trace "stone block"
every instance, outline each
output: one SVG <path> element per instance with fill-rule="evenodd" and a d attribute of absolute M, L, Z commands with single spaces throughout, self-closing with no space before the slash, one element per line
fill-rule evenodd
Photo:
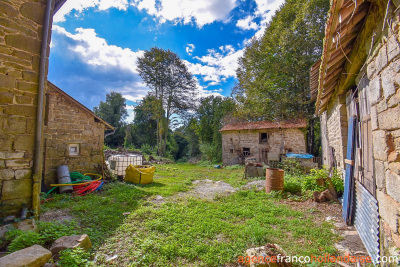
<path fill-rule="evenodd" d="M 398 73 L 400 72 L 400 59 L 396 59 L 390 63 L 389 66 L 389 67 L 393 72 Z"/>
<path fill-rule="evenodd" d="M 26 133 L 29 134 L 34 134 L 36 129 L 36 119 L 34 118 L 27 118 L 26 121 Z"/>
<path fill-rule="evenodd" d="M 15 170 L 15 179 L 28 179 L 30 178 L 32 174 L 32 170 L 30 169 L 18 169 L 20 170 Z"/>
<path fill-rule="evenodd" d="M 393 151 L 389 154 L 388 158 L 388 162 L 396 162 L 400 161 L 400 153 L 397 151 Z"/>
<path fill-rule="evenodd" d="M 7 180 L 3 181 L 2 192 L 0 201 L 15 199 L 31 198 L 32 194 L 32 180 L 30 179 L 26 179 L 22 180 Z"/>
<path fill-rule="evenodd" d="M 387 171 L 386 172 L 386 186 L 387 194 L 389 195 L 398 202 L 400 202 L 400 191 L 397 189 L 400 188 L 400 176 L 394 172 L 390 170 L 389 170 Z M 389 163 L 389 167 L 390 169 L 390 165 Z"/>
<path fill-rule="evenodd" d="M 23 4 L 22 4 L 20 8 L 21 15 L 35 22 L 40 25 L 43 24 L 45 6 L 41 5 L 37 3 L 32 2 L 28 2 Z"/>
<path fill-rule="evenodd" d="M 33 100 L 34 100 L 32 97 L 20 95 L 17 95 L 15 98 L 17 104 L 33 104 Z"/>
<path fill-rule="evenodd" d="M 387 140 L 385 131 L 379 130 L 377 131 L 373 131 L 373 140 L 374 156 L 375 160 L 387 161 L 388 153 Z"/>
<path fill-rule="evenodd" d="M 398 233 L 399 221 L 399 211 L 400 207 L 399 203 L 389 196 L 379 191 L 377 191 L 377 197 L 379 208 L 379 213 L 382 219 L 383 219 L 388 223 L 390 227 L 393 232 Z"/>
<path fill-rule="evenodd" d="M 38 83 L 38 79 L 39 77 L 38 73 L 31 71 L 23 71 L 23 77 L 24 81 Z"/>
<path fill-rule="evenodd" d="M 35 245 L 30 247 L 17 251 L 0 258 L 0 266 L 7 267 L 18 267 L 22 266 L 27 267 L 37 267 L 45 265 L 52 257 L 52 253 L 48 250 L 39 245 Z"/>
<path fill-rule="evenodd" d="M 34 135 L 19 135 L 15 137 L 14 144 L 14 149 L 19 150 L 33 150 L 35 144 L 35 140 Z"/>
<path fill-rule="evenodd" d="M 373 105 L 379 102 L 381 98 L 382 94 L 381 83 L 380 77 L 378 76 L 371 80 L 368 87 L 369 91 L 369 97 L 371 104 L 372 105 Z"/>
<path fill-rule="evenodd" d="M 24 152 L 9 152 L 3 151 L 5 152 L 0 152 L 0 159 L 20 159 L 24 158 Z"/>
<path fill-rule="evenodd" d="M 382 100 L 376 104 L 377 112 L 378 113 L 380 113 L 388 109 L 388 107 L 386 99 L 384 99 Z"/>
<path fill-rule="evenodd" d="M 398 42 L 395 34 L 393 34 L 389 37 L 388 41 L 388 45 L 387 50 L 388 61 L 392 61 L 396 56 L 400 54 L 400 49 L 399 44 Z"/>
<path fill-rule="evenodd" d="M 395 79 L 396 73 L 391 70 L 391 68 L 386 68 L 382 73 L 382 86 L 384 97 L 387 99 L 391 96 L 396 93 L 395 83 Z"/>
<path fill-rule="evenodd" d="M 7 105 L 4 111 L 5 115 L 6 114 L 23 116 L 28 117 L 35 117 L 36 115 L 36 107 L 32 105 Z"/>
<path fill-rule="evenodd" d="M 0 170 L 0 180 L 10 180 L 14 178 L 14 170 L 10 169 L 2 169 L 4 170 Z"/>
<path fill-rule="evenodd" d="M 25 168 L 30 167 L 30 161 L 26 159 L 18 159 L 14 160 L 6 160 L 6 167 L 15 168 Z"/>
<path fill-rule="evenodd" d="M 15 88 L 16 84 L 16 78 L 8 75 L 0 74 L 0 87 L 11 88 Z"/>
<path fill-rule="evenodd" d="M 5 104 L 12 104 L 13 102 L 14 96 L 15 95 L 9 92 L 0 92 L 0 103 Z"/>
<path fill-rule="evenodd" d="M 9 4 L 8 4 L 3 1 L 1 1 L 0 4 L 0 16 L 4 16 L 5 18 L 9 18 L 9 19 L 17 17 L 19 14 L 19 13 L 14 7 Z"/>
<path fill-rule="evenodd" d="M 371 120 L 371 127 L 373 131 L 378 129 L 379 125 L 378 127 L 378 116 L 377 112 L 376 105 L 372 106 L 371 106 L 370 110 Z"/>
<path fill-rule="evenodd" d="M 395 130 L 400 128 L 400 107 L 398 106 L 396 107 L 387 109 L 387 110 L 380 113 L 378 115 L 379 128 L 382 130 Z"/>
<path fill-rule="evenodd" d="M 12 148 L 13 143 L 12 140 L 11 141 L 9 137 L 0 137 L 0 146 L 2 151 L 10 151 Z"/>
<path fill-rule="evenodd" d="M 375 60 L 371 61 L 367 66 L 367 76 L 369 80 L 372 80 L 374 77 L 376 73 L 377 69 L 376 70 Z"/>
<path fill-rule="evenodd" d="M 53 255 L 57 255 L 60 252 L 66 249 L 70 249 L 80 247 L 84 249 L 85 250 L 89 250 L 92 246 L 92 244 L 88 235 L 84 234 L 82 235 L 65 236 L 61 237 L 54 242 L 50 249 Z"/>
<path fill-rule="evenodd" d="M 398 90 L 398 92 L 396 94 L 389 98 L 389 100 L 387 102 L 388 108 L 392 108 L 399 105 L 400 101 L 400 90 Z"/>
<path fill-rule="evenodd" d="M 35 93 L 38 92 L 38 85 L 37 83 L 33 83 L 23 82 L 21 81 L 17 83 L 17 85 L 18 89 L 22 91 Z"/>
<path fill-rule="evenodd" d="M 12 134 L 22 134 L 26 133 L 26 120 L 24 117 L 10 116 L 8 120 L 7 119 L 8 124 L 7 125 L 7 129 L 5 129 L 5 132 Z"/>
<path fill-rule="evenodd" d="M 383 45 L 379 51 L 377 58 L 375 62 L 375 65 L 378 73 L 380 73 L 382 69 L 386 66 L 388 62 L 387 53 L 387 49 L 385 45 L 384 46 Z"/>
<path fill-rule="evenodd" d="M 5 36 L 5 40 L 6 44 L 21 50 L 33 53 L 34 54 L 38 55 L 40 54 L 41 44 L 40 40 L 20 34 L 10 34 L 12 35 L 7 35 Z"/>
<path fill-rule="evenodd" d="M 386 172 L 384 164 L 382 161 L 375 160 L 375 170 L 376 182 L 378 190 L 386 192 Z"/>

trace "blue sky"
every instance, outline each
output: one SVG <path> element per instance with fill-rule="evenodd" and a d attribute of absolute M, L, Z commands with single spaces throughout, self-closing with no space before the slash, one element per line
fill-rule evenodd
<path fill-rule="evenodd" d="M 236 81 L 235 71 L 238 58 L 242 56 L 243 50 L 252 38 L 261 36 L 268 22 L 284 0 L 84 0 L 68 0 L 54 17 L 49 70 L 49 80 L 58 86 L 90 109 L 104 101 L 107 93 L 111 91 L 118 91 L 126 98 L 129 115 L 127 121 L 131 121 L 134 115 L 132 112 L 134 105 L 144 97 L 149 90 L 142 82 L 137 72 L 136 62 L 143 52 L 155 46 L 175 52 L 186 64 L 196 79 L 198 96 L 217 95 L 228 96 Z"/>

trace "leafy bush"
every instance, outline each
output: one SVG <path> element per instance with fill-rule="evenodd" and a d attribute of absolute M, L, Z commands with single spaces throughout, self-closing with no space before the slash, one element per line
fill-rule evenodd
<path fill-rule="evenodd" d="M 303 168 L 298 161 L 294 160 L 286 160 L 282 162 L 280 167 L 286 171 L 284 172 L 292 175 L 301 175 L 305 173 Z"/>
<path fill-rule="evenodd" d="M 39 221 L 38 224 L 39 233 L 45 245 L 49 245 L 55 241 L 57 239 L 63 236 L 75 235 L 81 233 L 77 230 L 78 228 L 78 224 L 74 221 L 62 222 L 64 223 L 58 222 L 43 222 Z"/>
<path fill-rule="evenodd" d="M 156 152 L 156 148 L 154 147 L 152 147 L 148 144 L 143 144 L 140 149 L 142 152 L 143 153 L 148 155 L 155 154 Z"/>
<path fill-rule="evenodd" d="M 31 246 L 37 244 L 43 244 L 43 241 L 41 237 L 38 233 L 31 231 L 23 231 L 18 229 L 14 229 L 6 233 L 6 239 L 11 242 L 8 246 L 8 251 L 10 252 L 14 252 Z"/>
<path fill-rule="evenodd" d="M 344 182 L 342 178 L 340 176 L 336 169 L 334 169 L 333 174 L 331 178 L 332 183 L 334 187 L 338 194 L 340 194 L 344 192 Z"/>
<path fill-rule="evenodd" d="M 311 169 L 310 174 L 306 176 L 303 182 L 303 190 L 318 191 L 322 191 L 326 189 L 328 188 L 325 186 L 320 186 L 317 184 L 317 180 L 320 179 L 325 179 L 329 177 L 329 171 L 323 168 L 324 169 Z M 334 169 L 333 174 L 331 178 L 331 181 L 334 187 L 338 194 L 342 193 L 344 190 L 344 185 L 343 181 L 338 173 L 336 169 Z"/>
<path fill-rule="evenodd" d="M 302 182 L 303 176 L 299 176 L 288 174 L 289 175 L 285 175 L 284 182 L 284 191 L 293 194 L 300 194 L 302 191 Z"/>
<path fill-rule="evenodd" d="M 225 169 L 230 170 L 244 169 L 242 168 L 245 168 L 241 165 L 235 164 L 237 165 L 234 165 L 226 166 Z"/>
<path fill-rule="evenodd" d="M 58 265 L 62 266 L 75 267 L 80 267 L 89 266 L 90 264 L 90 253 L 86 252 L 83 248 L 77 247 L 78 248 L 71 249 L 67 249 L 63 250 L 60 254 L 60 260 L 58 261 Z"/>

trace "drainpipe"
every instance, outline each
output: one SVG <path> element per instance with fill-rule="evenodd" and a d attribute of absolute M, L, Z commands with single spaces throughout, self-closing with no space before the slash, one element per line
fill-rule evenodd
<path fill-rule="evenodd" d="M 33 172 L 32 207 L 35 218 L 37 219 L 39 214 L 39 210 L 40 202 L 39 195 L 41 188 L 42 159 L 43 153 L 42 134 L 43 120 L 44 98 L 45 84 L 46 80 L 47 50 L 48 46 L 50 25 L 52 14 L 51 15 L 52 10 L 53 0 L 47 0 L 46 11 L 45 9 L 43 28 L 42 35 L 42 39 L 39 68 L 38 100 L 37 113 L 36 133 L 35 140 L 35 150 Z"/>

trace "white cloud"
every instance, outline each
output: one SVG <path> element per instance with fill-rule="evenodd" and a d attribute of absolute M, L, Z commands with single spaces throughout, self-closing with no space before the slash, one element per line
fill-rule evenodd
<path fill-rule="evenodd" d="M 116 8 L 120 10 L 127 10 L 129 5 L 128 0 L 69 0 L 65 2 L 65 3 L 55 15 L 54 18 L 54 22 L 60 22 L 65 21 L 65 16 L 69 14 L 70 12 L 74 10 L 80 13 L 89 8 L 96 8 L 97 10 L 104 11 L 111 8 Z"/>
<path fill-rule="evenodd" d="M 144 52 L 139 50 L 135 52 L 127 48 L 123 48 L 113 45 L 109 45 L 104 38 L 98 37 L 94 29 L 89 29 L 77 28 L 75 34 L 70 33 L 60 26 L 54 25 L 53 30 L 58 33 L 62 34 L 75 41 L 74 45 L 70 45 L 67 49 L 71 50 L 80 57 L 82 61 L 90 65 L 102 67 L 118 67 L 129 71 L 133 73 L 137 73 L 136 61 L 138 57 L 142 56 Z"/>
<path fill-rule="evenodd" d="M 192 66 L 193 70 L 198 70 L 200 75 L 206 74 L 205 81 L 219 81 L 221 77 L 227 78 L 232 77 L 236 77 L 236 70 L 238 66 L 238 60 L 243 54 L 243 50 L 235 50 L 230 44 L 220 48 L 221 52 L 217 52 L 214 50 L 209 50 L 209 53 L 207 55 L 200 57 L 194 57 L 206 65 L 196 64 L 197 69 Z"/>
<path fill-rule="evenodd" d="M 247 16 L 246 18 L 238 20 L 236 24 L 236 26 L 244 30 L 257 30 L 259 29 L 259 25 L 257 23 L 253 21 L 255 17 L 251 16 Z"/>
<path fill-rule="evenodd" d="M 126 105 L 126 109 L 128 110 L 132 110 L 136 107 L 133 105 Z"/>
<path fill-rule="evenodd" d="M 261 21 L 259 29 L 255 35 L 258 39 L 259 38 L 263 35 L 268 23 L 271 21 L 272 17 L 280 7 L 283 3 L 284 4 L 285 0 L 254 0 L 257 4 L 257 9 L 255 13 L 255 15 L 261 17 Z"/>
<path fill-rule="evenodd" d="M 215 21 L 225 21 L 230 13 L 236 6 L 237 0 L 202 0 L 204 1 L 192 0 L 136 0 L 131 3 L 140 10 L 146 10 L 147 13 L 156 17 L 160 23 L 164 23 L 166 21 L 172 21 L 176 23 L 181 22 L 188 25 L 194 21 L 199 27 L 212 23 Z"/>
<path fill-rule="evenodd" d="M 186 50 L 187 54 L 191 56 L 195 48 L 195 45 L 193 44 L 189 44 L 186 46 Z"/>

